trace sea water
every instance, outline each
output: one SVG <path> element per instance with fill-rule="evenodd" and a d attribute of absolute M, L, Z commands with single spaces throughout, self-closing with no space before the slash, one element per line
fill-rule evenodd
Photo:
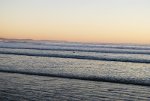
<path fill-rule="evenodd" d="M 142 85 L 150 86 L 150 46 L 148 45 L 121 44 L 104 44 L 82 43 L 68 42 L 46 41 L 22 41 L 18 40 L 12 41 L 6 40 L 2 40 L 0 43 L 0 72 L 18 73 L 23 74 L 37 75 L 53 77 L 68 78 L 85 80 L 102 81 L 121 83 L 129 84 Z"/>

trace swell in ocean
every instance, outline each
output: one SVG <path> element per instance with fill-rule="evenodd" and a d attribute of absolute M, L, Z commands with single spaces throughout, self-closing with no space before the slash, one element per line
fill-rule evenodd
<path fill-rule="evenodd" d="M 65 78 L 74 79 L 88 80 L 97 81 L 101 81 L 119 83 L 139 85 L 148 86 L 150 86 L 150 68 L 149 70 L 150 64 L 150 48 L 149 46 L 127 45 L 112 45 L 106 44 L 96 45 L 92 44 L 60 43 L 38 43 L 32 42 L 28 43 L 24 42 L 0 42 L 0 57 L 1 55 L 0 60 L 0 72 L 13 73 L 32 75 L 45 76 Z M 82 67 L 77 68 L 79 64 Z M 70 63 L 67 62 L 70 61 L 74 61 Z M 82 70 L 82 71 L 79 69 L 84 68 Z M 41 61 L 46 61 L 42 63 Z M 7 58 L 2 58 L 2 57 L 6 57 Z M 22 62 L 21 58 L 23 58 Z M 57 63 L 57 59 L 59 59 L 58 61 Z M 95 65 L 91 64 L 95 63 Z M 40 66 L 40 69 L 36 69 L 39 68 Z"/>
<path fill-rule="evenodd" d="M 70 48 L 66 47 L 68 48 L 62 48 L 58 47 L 60 48 L 52 47 L 47 48 L 33 47 L 1 47 L 1 48 L 16 49 L 25 49 L 40 50 L 47 50 L 62 51 L 73 51 L 86 52 L 90 52 L 105 53 L 110 53 L 119 54 L 117 53 L 126 54 L 141 54 L 150 55 L 150 49 L 149 51 L 145 50 L 139 50 L 141 51 L 135 50 L 122 50 L 107 48 L 96 49 L 92 49 L 86 50 L 88 49 L 82 49 Z"/>
<path fill-rule="evenodd" d="M 23 41 L 25 42 L 15 41 L 16 42 L 7 41 L 5 42 L 1 41 L 0 43 L 0 47 L 5 48 L 31 48 L 35 47 L 36 48 L 46 48 L 44 49 L 49 48 L 54 46 L 57 47 L 67 47 L 82 48 L 89 48 L 87 49 L 94 48 L 101 48 L 120 49 L 125 50 L 123 49 L 138 50 L 150 50 L 150 45 L 139 45 L 123 44 L 91 44 L 81 43 L 83 44 L 79 43 L 75 43 L 63 42 L 54 43 L 56 42 L 44 42 L 40 41 L 42 42 L 38 41 L 28 42 Z"/>

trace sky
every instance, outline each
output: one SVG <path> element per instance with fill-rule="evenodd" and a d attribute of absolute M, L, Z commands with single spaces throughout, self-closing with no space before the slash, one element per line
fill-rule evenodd
<path fill-rule="evenodd" d="M 0 37 L 5 38 L 25 39 L 46 40 L 59 40 L 81 42 L 91 42 L 114 43 L 131 43 L 150 44 L 150 0 L 0 0 Z"/>

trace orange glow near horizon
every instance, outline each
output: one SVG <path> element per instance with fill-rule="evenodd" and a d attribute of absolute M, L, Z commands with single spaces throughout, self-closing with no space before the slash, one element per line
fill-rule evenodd
<path fill-rule="evenodd" d="M 67 0 L 62 2 L 63 1 L 57 0 L 61 2 L 60 3 L 50 0 L 45 0 L 41 1 L 31 0 L 32 2 L 29 0 L 25 1 L 21 0 L 16 0 L 17 2 L 13 2 L 9 0 L 2 0 L 0 4 L 0 12 L 2 16 L 0 16 L 0 37 L 5 38 L 25 39 L 46 40 L 58 40 L 82 42 L 94 42 L 117 43 L 133 43 L 146 44 L 150 44 L 150 27 L 149 29 L 150 23 L 150 8 L 149 6 L 150 2 L 145 0 L 142 1 L 138 0 L 132 0 L 120 1 L 114 0 L 114 2 L 111 2 L 99 0 L 92 1 L 92 0 L 71 1 Z"/>

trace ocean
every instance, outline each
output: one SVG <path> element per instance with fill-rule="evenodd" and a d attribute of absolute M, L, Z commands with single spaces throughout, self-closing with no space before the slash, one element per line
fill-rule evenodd
<path fill-rule="evenodd" d="M 0 43 L 0 90 L 1 94 L 0 99 L 5 100 L 12 100 L 10 99 L 19 100 L 17 99 L 24 100 L 81 100 L 93 100 L 94 101 L 101 100 L 150 100 L 150 49 L 150 45 L 125 44 L 87 43 L 68 42 L 48 41 L 20 40 L 1 40 Z"/>

